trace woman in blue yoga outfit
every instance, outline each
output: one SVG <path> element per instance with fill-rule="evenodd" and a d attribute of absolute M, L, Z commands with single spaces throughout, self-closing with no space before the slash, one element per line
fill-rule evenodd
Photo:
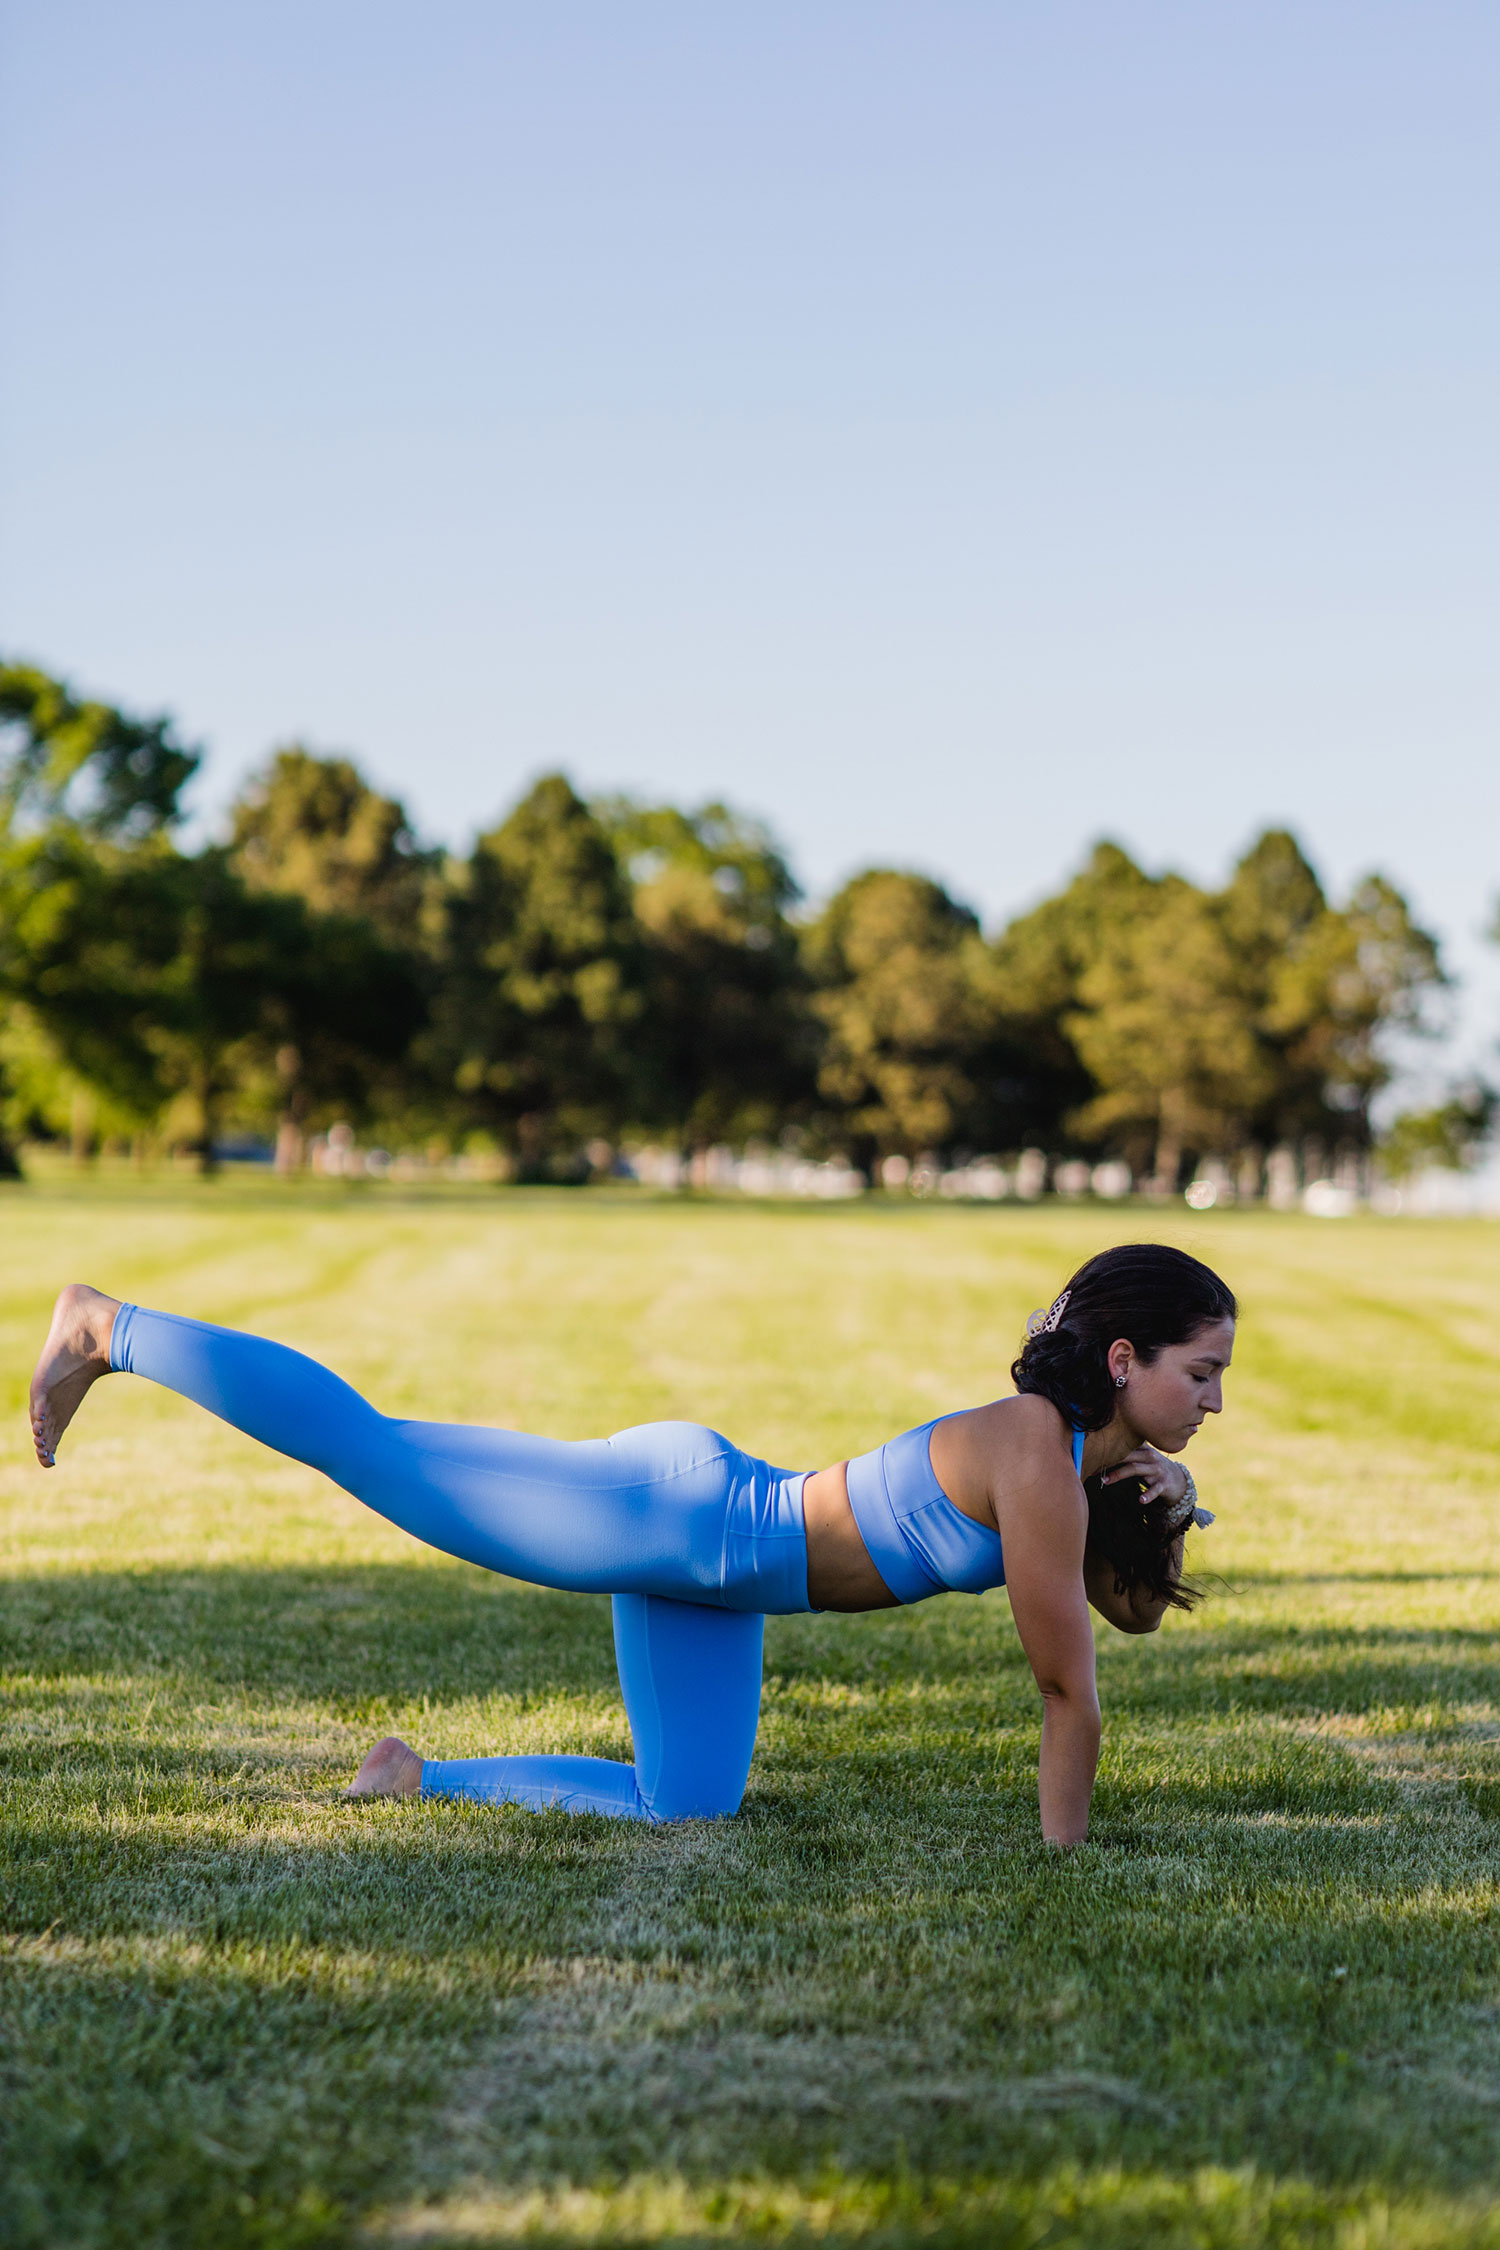
<path fill-rule="evenodd" d="M 620 1680 L 636 1753 L 634 1765 L 574 1755 L 427 1761 L 394 1736 L 372 1748 L 349 1793 L 457 1796 L 657 1822 L 734 1814 L 746 1785 L 759 1716 L 764 1616 L 818 1610 L 865 1611 L 1004 1584 L 1044 1705 L 1039 1785 L 1043 1835 L 1059 1846 L 1084 1838 L 1100 1735 L 1089 1603 L 1124 1632 L 1154 1631 L 1166 1609 L 1191 1602 L 1181 1582 L 1183 1533 L 1206 1516 L 1176 1455 L 1221 1400 L 1237 1319 L 1234 1296 L 1204 1264 L 1168 1247 L 1136 1244 L 1088 1260 L 1030 1332 L 1012 1371 L 1018 1395 L 932 1421 L 859 1458 L 811 1474 L 775 1468 L 695 1423 L 651 1423 L 600 1441 L 562 1442 L 499 1429 L 385 1419 L 329 1370 L 278 1343 L 118 1301 L 77 1283 L 62 1291 L 30 1391 L 33 1437 L 44 1468 L 91 1383 L 109 1371 L 136 1373 L 178 1392 L 279 1452 L 313 1466 L 418 1539 L 479 1566 L 553 1588 L 611 1594 Z"/>

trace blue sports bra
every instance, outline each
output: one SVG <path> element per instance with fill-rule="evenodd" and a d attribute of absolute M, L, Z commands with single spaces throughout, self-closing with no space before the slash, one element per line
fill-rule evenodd
<path fill-rule="evenodd" d="M 911 1604 L 947 1590 L 978 1594 L 1005 1581 L 1001 1536 L 961 1511 L 942 1490 L 930 1463 L 930 1435 L 940 1416 L 847 1463 L 848 1494 L 858 1530 L 880 1576 L 900 1604 Z M 1081 1476 L 1084 1431 L 1073 1429 L 1073 1461 Z"/>

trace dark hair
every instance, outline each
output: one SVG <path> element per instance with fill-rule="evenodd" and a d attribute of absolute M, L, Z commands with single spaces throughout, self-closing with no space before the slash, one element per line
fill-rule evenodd
<path fill-rule="evenodd" d="M 1115 1390 L 1106 1359 L 1110 1346 L 1118 1339 L 1128 1340 L 1143 1363 L 1151 1364 L 1165 1346 L 1185 1343 L 1211 1323 L 1238 1317 L 1235 1296 L 1210 1268 L 1184 1252 L 1160 1244 L 1132 1244 L 1101 1252 L 1078 1269 L 1067 1285 L 1056 1322 L 1050 1329 L 1029 1335 L 1010 1372 L 1019 1392 L 1046 1396 L 1071 1424 L 1091 1431 L 1106 1427 L 1115 1414 Z M 1089 1544 L 1114 1567 L 1118 1592 L 1141 1588 L 1176 1607 L 1190 1607 L 1194 1596 L 1174 1575 L 1173 1554 L 1178 1534 L 1170 1504 L 1160 1500 L 1142 1508 L 1136 1483 L 1103 1486 L 1093 1477 L 1084 1484 L 1089 1503 Z"/>

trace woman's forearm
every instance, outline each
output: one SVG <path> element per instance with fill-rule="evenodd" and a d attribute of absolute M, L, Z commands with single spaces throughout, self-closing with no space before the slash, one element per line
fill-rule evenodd
<path fill-rule="evenodd" d="M 1083 1841 L 1087 1833 L 1089 1808 L 1099 1751 L 1101 1726 L 1098 1700 L 1093 1694 L 1072 1696 L 1056 1692 L 1045 1694 L 1039 1777 L 1041 1820 L 1044 1841 L 1062 1848 Z"/>

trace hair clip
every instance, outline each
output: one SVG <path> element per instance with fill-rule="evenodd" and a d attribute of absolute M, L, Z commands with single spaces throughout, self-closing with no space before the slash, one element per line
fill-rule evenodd
<path fill-rule="evenodd" d="M 1058 1327 L 1072 1292 L 1070 1288 L 1062 1292 L 1045 1315 L 1036 1309 L 1029 1317 L 1026 1326 L 1026 1336 L 1028 1341 L 1036 1336 L 1052 1332 Z"/>

